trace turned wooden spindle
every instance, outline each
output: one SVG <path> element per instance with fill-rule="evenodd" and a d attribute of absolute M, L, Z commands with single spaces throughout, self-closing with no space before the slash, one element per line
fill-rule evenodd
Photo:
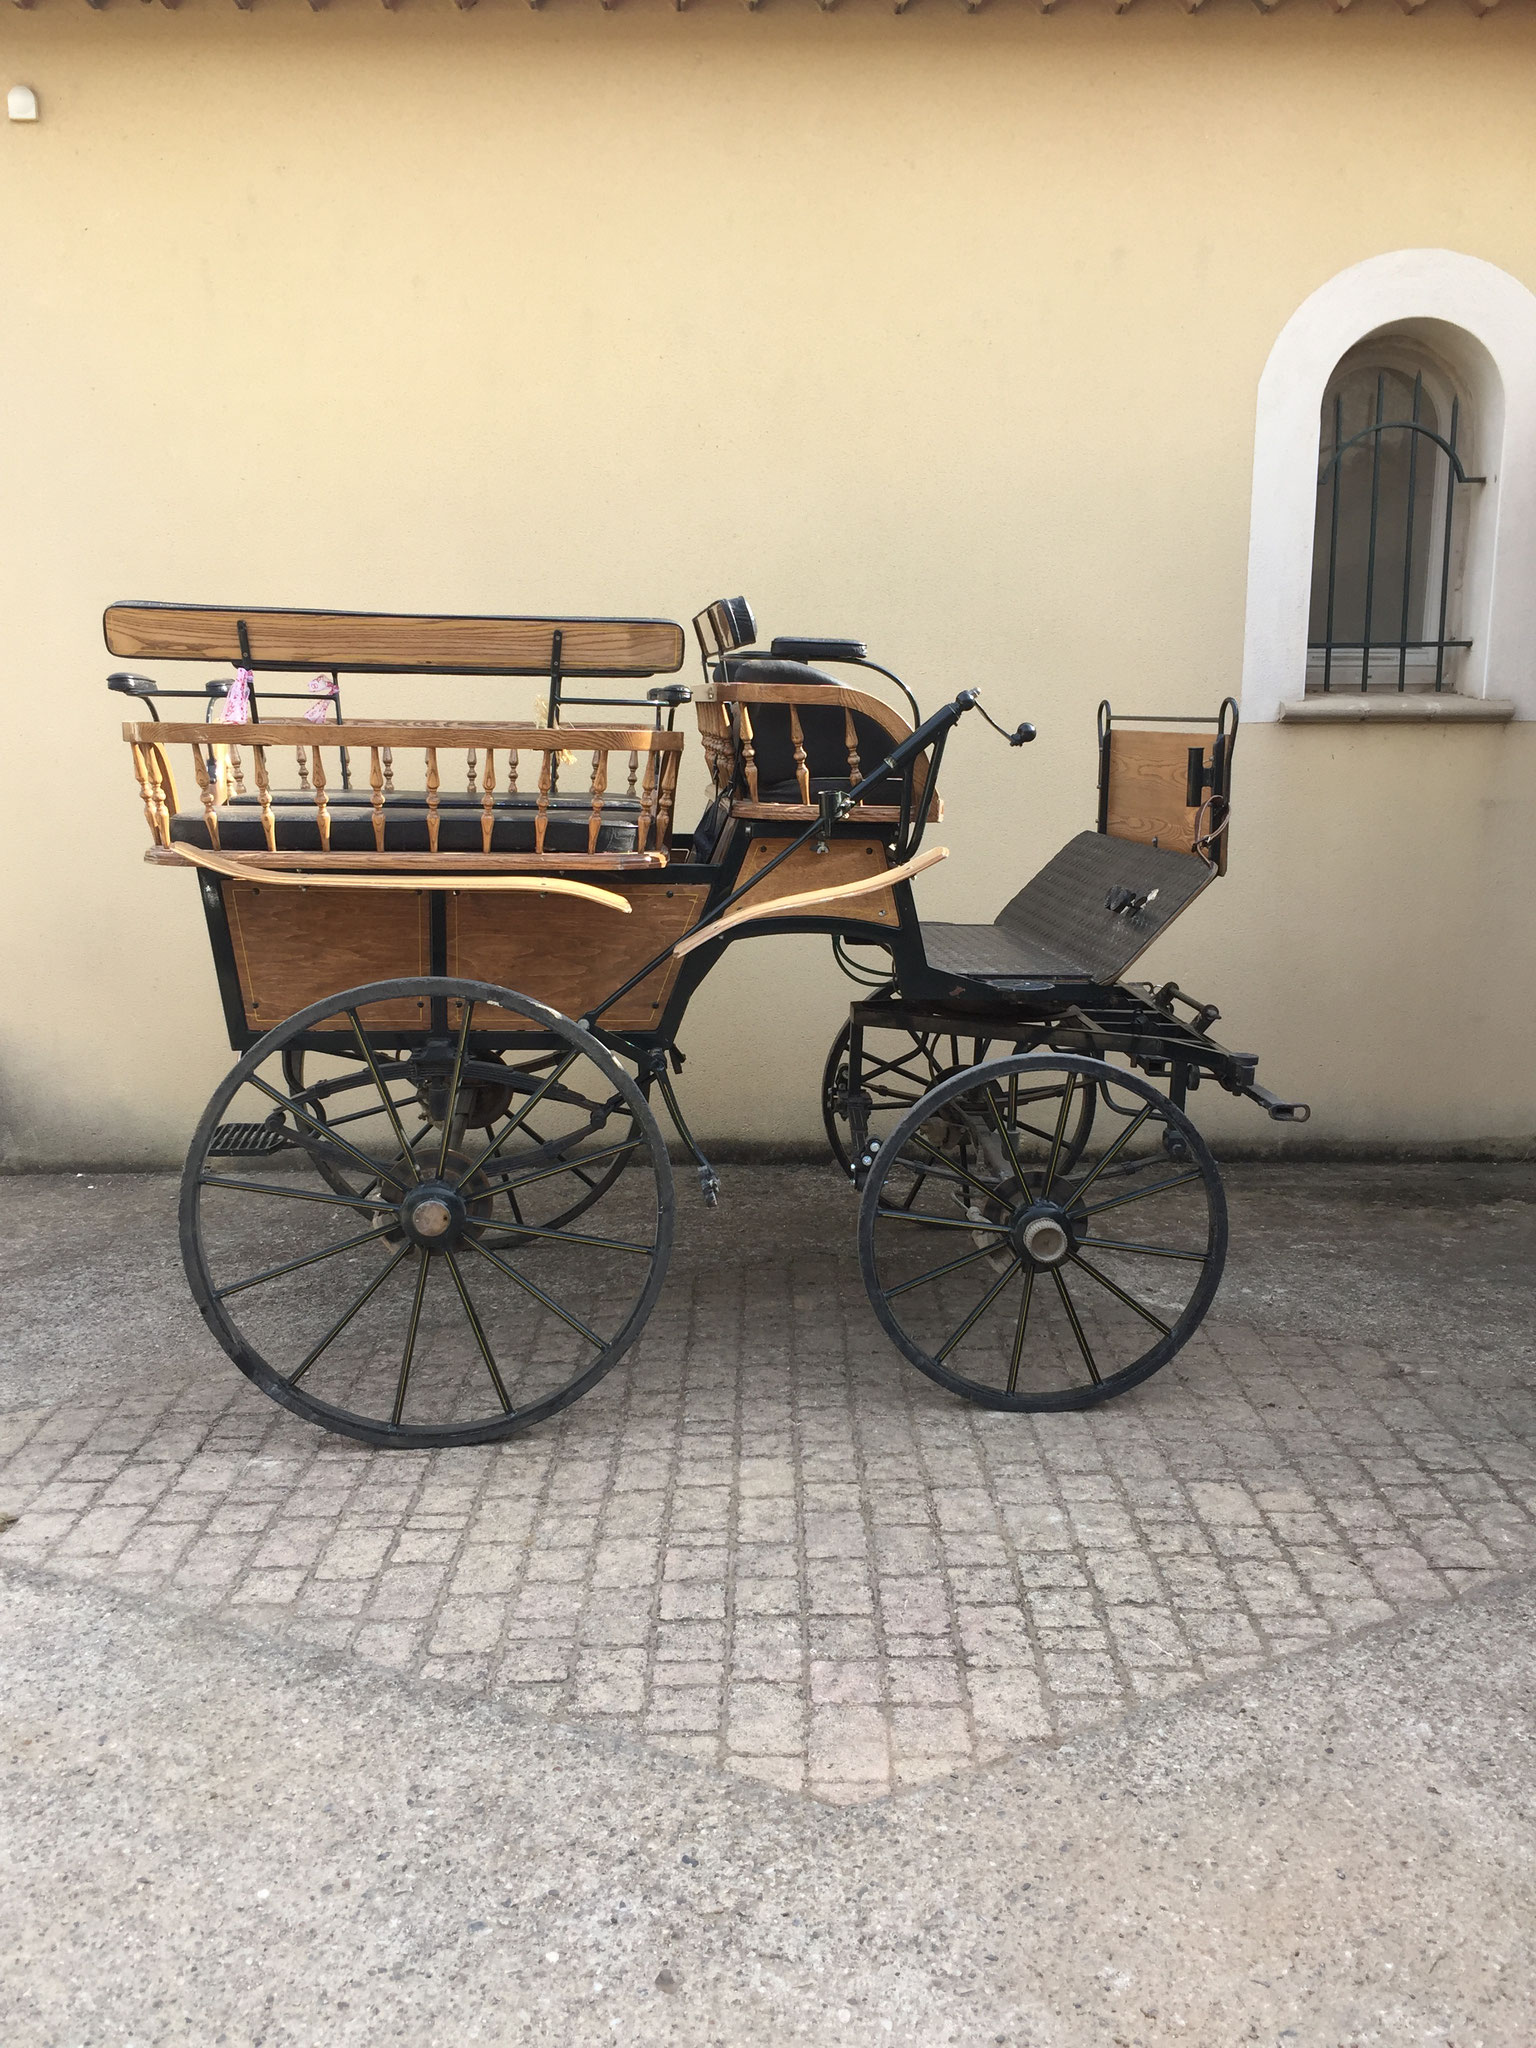
<path fill-rule="evenodd" d="M 236 795 L 246 794 L 243 772 L 241 752 L 238 744 L 231 742 L 228 754 L 230 775 Z"/>
<path fill-rule="evenodd" d="M 805 743 L 797 705 L 791 702 L 789 706 L 791 736 L 795 766 L 795 775 L 801 803 L 808 806 L 810 802 L 810 781 Z"/>
<path fill-rule="evenodd" d="M 261 821 L 266 848 L 270 852 L 276 852 L 275 820 L 272 807 L 269 775 L 266 759 L 266 748 L 256 744 L 253 748 L 254 770 L 260 806 Z"/>
<path fill-rule="evenodd" d="M 383 795 L 384 781 L 380 748 L 374 745 L 370 750 L 371 819 L 376 852 L 385 851 L 385 817 Z"/>
<path fill-rule="evenodd" d="M 845 708 L 845 739 L 850 779 L 850 786 L 856 785 L 862 778 L 857 739 L 857 732 L 851 709 Z"/>
<path fill-rule="evenodd" d="M 744 773 L 750 800 L 754 803 L 758 801 L 758 775 L 751 718 L 746 703 L 738 703 L 736 707 Z"/>
<path fill-rule="evenodd" d="M 535 838 L 535 852 L 541 856 L 544 852 L 549 810 L 549 800 L 553 777 L 553 750 L 546 749 L 541 752 L 541 766 L 536 803 Z"/>
<path fill-rule="evenodd" d="M 317 824 L 322 852 L 329 852 L 331 823 L 327 797 L 327 783 L 324 766 L 322 748 L 317 744 L 311 749 L 313 794 L 315 799 Z"/>
<path fill-rule="evenodd" d="M 305 750 L 302 746 L 295 749 L 296 754 L 297 768 L 301 791 L 308 794 L 310 790 L 309 774 Z"/>
<path fill-rule="evenodd" d="M 217 812 L 217 781 L 208 774 L 202 746 L 194 742 L 191 749 L 210 847 L 217 850 L 220 846 Z"/>
<path fill-rule="evenodd" d="M 518 792 L 518 750 L 513 747 L 508 750 L 508 794 L 515 797 Z"/>
<path fill-rule="evenodd" d="M 481 809 L 482 853 L 491 852 L 494 827 L 494 792 L 495 786 L 494 749 L 487 746 L 482 787 Z"/>
<path fill-rule="evenodd" d="M 440 783 L 436 747 L 429 747 L 425 749 L 426 759 L 426 785 L 429 850 L 435 854 L 438 850 L 440 825 L 439 798 Z"/>
<path fill-rule="evenodd" d="M 473 795 L 477 793 L 477 753 L 475 747 L 468 747 L 467 752 L 466 766 L 467 780 L 467 793 Z"/>
<path fill-rule="evenodd" d="M 648 750 L 645 756 L 645 767 L 641 787 L 639 816 L 637 826 L 637 850 L 643 852 L 647 850 L 651 836 L 651 828 L 655 818 L 657 806 L 656 777 L 656 755 Z"/>
<path fill-rule="evenodd" d="M 628 768 L 627 797 L 632 799 L 636 796 L 639 756 L 637 751 L 631 749 L 628 760 Z"/>
<path fill-rule="evenodd" d="M 152 750 L 142 748 L 135 741 L 131 747 L 134 768 L 147 823 L 151 832 L 153 844 L 167 844 L 162 834 L 160 819 L 160 807 L 157 783 L 152 764 Z"/>
<path fill-rule="evenodd" d="M 607 780 L 607 753 L 603 749 L 593 753 L 590 789 L 591 805 L 588 838 L 588 854 L 595 854 L 598 850 Z"/>
<path fill-rule="evenodd" d="M 674 751 L 663 756 L 661 766 L 661 789 L 657 823 L 656 850 L 664 853 L 669 850 L 679 758 Z"/>
<path fill-rule="evenodd" d="M 392 746 L 386 745 L 382 748 L 382 755 L 384 778 L 384 789 L 386 794 L 392 794 L 394 790 Z"/>

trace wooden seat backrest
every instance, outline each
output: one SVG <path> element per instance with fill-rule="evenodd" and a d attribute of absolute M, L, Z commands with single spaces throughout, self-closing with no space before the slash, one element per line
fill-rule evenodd
<path fill-rule="evenodd" d="M 1223 724 L 1215 730 L 1183 729 L 1164 724 L 1144 727 L 1107 721 L 1101 724 L 1099 831 L 1114 838 L 1188 854 L 1204 849 L 1222 874 L 1226 871 L 1231 746 L 1235 733 Z"/>
<path fill-rule="evenodd" d="M 248 666 L 258 670 L 544 676 L 554 667 L 566 676 L 637 677 L 674 672 L 682 666 L 685 645 L 682 626 L 668 620 L 374 614 L 357 612 L 122 602 L 108 607 L 104 619 L 105 642 L 113 655 L 147 659 L 197 659 Z"/>

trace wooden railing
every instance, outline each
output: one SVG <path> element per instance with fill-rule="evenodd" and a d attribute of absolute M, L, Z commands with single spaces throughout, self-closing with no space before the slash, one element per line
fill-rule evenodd
<path fill-rule="evenodd" d="M 635 819 L 635 853 L 665 858 L 669 848 L 683 735 L 649 728 L 541 727 L 399 720 L 383 723 L 316 726 L 307 722 L 234 724 L 125 723 L 151 842 L 162 849 L 172 847 L 171 819 L 180 810 L 171 751 L 186 748 L 210 845 L 219 848 L 220 810 L 233 797 L 254 797 L 267 850 L 277 852 L 277 819 L 302 798 L 312 809 L 322 854 L 330 853 L 334 797 L 346 781 L 367 792 L 376 857 L 386 858 L 387 800 L 407 798 L 425 811 L 429 853 L 438 854 L 446 770 L 452 783 L 460 772 L 452 757 L 462 760 L 463 793 L 478 803 L 482 854 L 489 854 L 498 813 L 515 797 L 532 817 L 534 856 L 559 862 L 562 852 L 545 848 L 557 796 L 562 823 L 571 821 L 576 793 L 586 795 L 587 853 L 597 855 L 606 808 L 623 799 L 623 816 Z M 420 790 L 404 778 L 417 757 L 422 763 Z"/>

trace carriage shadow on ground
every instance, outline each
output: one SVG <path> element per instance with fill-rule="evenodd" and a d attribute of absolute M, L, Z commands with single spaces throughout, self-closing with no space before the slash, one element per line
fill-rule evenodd
<path fill-rule="evenodd" d="M 175 1181 L 169 1176 L 34 1177 L 0 1182 L 8 1330 L 0 1360 L 0 1556 L 117 1587 L 542 1713 L 600 1722 L 773 1784 L 839 1802 L 869 1799 L 1121 1716 L 1133 1707 L 1448 1599 L 1536 1562 L 1536 1167 L 1449 1166 L 1233 1168 L 1231 1261 L 1215 1309 L 1188 1348 L 1145 1386 L 1086 1414 L 1010 1415 L 969 1408 L 904 1365 L 876 1327 L 858 1275 L 854 1199 L 830 1168 L 735 1167 L 714 1214 L 680 1188 L 677 1245 L 667 1286 L 636 1348 L 587 1398 L 530 1434 L 501 1446 L 393 1454 L 326 1437 L 272 1405 L 219 1352 L 189 1301 L 175 1246 Z"/>

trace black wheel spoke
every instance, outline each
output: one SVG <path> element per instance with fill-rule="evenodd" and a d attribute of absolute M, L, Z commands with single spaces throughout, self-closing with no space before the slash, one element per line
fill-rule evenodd
<path fill-rule="evenodd" d="M 318 1137 L 347 1154 L 366 1172 L 377 1176 L 380 1171 L 379 1161 L 365 1154 L 347 1140 L 333 1135 L 328 1126 L 300 1108 L 295 1101 L 270 1085 L 258 1074 L 253 1072 L 247 1078 L 248 1084 L 262 1092 L 311 1130 Z"/>
<path fill-rule="evenodd" d="M 632 1151 L 643 1141 L 635 1136 L 596 1151 L 580 1155 L 578 1162 L 568 1161 L 527 1174 L 492 1183 L 474 1190 L 475 1199 L 525 1187 L 538 1182 L 576 1171 L 578 1165 L 588 1165 Z"/>
<path fill-rule="evenodd" d="M 523 1123 L 528 1115 L 559 1081 L 580 1055 L 580 1047 L 570 1050 L 530 1094 L 523 1107 L 512 1116 L 505 1127 L 455 1185 L 459 1189 L 494 1156 Z"/>
<path fill-rule="evenodd" d="M 996 1191 L 956 1162 L 948 1158 L 915 1131 L 907 1142 L 919 1146 L 944 1172 L 952 1172 L 976 1189 L 987 1200 L 994 1200 Z"/>
<path fill-rule="evenodd" d="M 881 1290 L 887 1302 L 953 1272 L 960 1271 L 984 1258 L 995 1256 L 997 1249 L 994 1245 L 987 1245 L 933 1269 L 913 1279 L 902 1282 L 893 1287 Z"/>
<path fill-rule="evenodd" d="M 1007 1119 L 999 1109 L 993 1087 L 989 1083 L 984 1090 L 985 1102 L 1002 1143 L 1016 1182 L 1021 1191 L 1028 1197 L 1029 1191 L 1027 1178 L 1017 1156 L 1008 1126 L 1012 1116 L 1012 1108 Z M 1016 1084 L 1016 1075 L 1010 1079 Z"/>
<path fill-rule="evenodd" d="M 445 1175 L 452 1142 L 453 1127 L 457 1109 L 466 1051 L 475 1004 L 471 999 L 462 1003 L 461 1026 L 457 1042 L 449 1092 L 443 1119 L 443 1135 L 438 1157 L 437 1176 L 440 1181 Z"/>
<path fill-rule="evenodd" d="M 349 1009 L 346 1014 L 350 1028 L 391 1122 L 400 1150 L 399 1155 L 415 1182 L 419 1183 L 421 1177 L 416 1165 L 412 1149 L 408 1144 L 398 1112 L 355 1011 Z"/>
<path fill-rule="evenodd" d="M 654 1245 L 621 1240 L 598 1235 L 524 1223 L 520 1222 L 513 1235 L 518 1239 L 533 1238 L 584 1247 L 647 1256 L 654 1254 Z M 471 1226 L 483 1232 L 494 1229 L 505 1230 L 505 1226 L 497 1225 L 486 1220 L 471 1218 Z M 485 1244 L 488 1240 L 482 1235 L 478 1241 Z"/>
<path fill-rule="evenodd" d="M 1079 1240 L 1080 1247 L 1203 1264 L 1207 1261 L 1209 1253 L 1095 1237 L 1085 1237 Z"/>
<path fill-rule="evenodd" d="M 1024 1269 L 1021 1303 L 1012 1346 L 1006 1390 L 1011 1394 L 1016 1391 L 1036 1275 L 1036 1269 L 1031 1265 Z"/>
<path fill-rule="evenodd" d="M 606 1348 L 605 1341 L 595 1333 L 582 1321 L 563 1307 L 549 1294 L 475 1239 L 466 1240 L 477 1253 L 600 1351 Z"/>
<path fill-rule="evenodd" d="M 1051 1269 L 1051 1273 L 1080 1351 L 1092 1381 L 1096 1385 L 1102 1383 L 1100 1372 L 1075 1306 L 1068 1290 L 1060 1267 Z"/>
<path fill-rule="evenodd" d="M 989 1310 L 1018 1270 L 1018 1260 L 1012 1260 L 1007 1270 L 998 1277 L 953 1333 L 935 1353 L 936 1359 L 942 1362 Z"/>
<path fill-rule="evenodd" d="M 1147 1104 L 1118 1136 L 1075 1191 L 1074 1199 L 1080 1201 L 1082 1196 L 1119 1156 L 1140 1127 L 1153 1113 L 1153 1105 Z"/>
<path fill-rule="evenodd" d="M 1061 1105 L 1056 1124 L 1049 1161 L 1042 1185 L 1042 1200 L 1048 1201 L 1055 1181 L 1062 1153 L 1064 1136 L 1078 1077 L 1075 1072 L 1069 1072 L 1061 1100 Z"/>
<path fill-rule="evenodd" d="M 449 1252 L 445 1257 L 463 1308 L 504 1413 L 510 1413 L 512 1405 L 479 1317 L 453 1254 Z"/>
<path fill-rule="evenodd" d="M 396 1205 L 390 1202 L 363 1197 L 276 1186 L 268 1183 L 252 1182 L 221 1176 L 204 1174 L 199 1177 L 199 1186 L 252 1193 L 325 1204 L 380 1214 L 396 1214 Z"/>
<path fill-rule="evenodd" d="M 877 1211 L 877 1220 L 901 1222 L 909 1221 L 932 1228 L 962 1231 L 969 1233 L 980 1231 L 999 1236 L 1008 1235 L 1008 1226 L 951 1217 L 941 1217 L 909 1210 L 904 1206 L 894 1209 L 883 1207 Z"/>
<path fill-rule="evenodd" d="M 419 1273 L 408 1324 L 406 1338 L 391 1419 L 392 1424 L 398 1427 L 402 1418 L 413 1361 L 421 1314 L 431 1262 L 429 1254 L 421 1253 Z"/>
<path fill-rule="evenodd" d="M 412 1247 L 405 1243 L 393 1256 L 291 1374 L 287 1375 L 287 1384 L 291 1387 L 297 1386 L 304 1376 L 335 1339 L 342 1333 L 361 1309 L 389 1276 L 409 1254 Z"/>
<path fill-rule="evenodd" d="M 215 1299 L 221 1300 L 280 1277 L 327 1260 L 347 1251 L 378 1241 L 379 1234 L 376 1229 L 370 1229 L 316 1252 L 288 1261 L 242 1280 L 214 1290 Z"/>
<path fill-rule="evenodd" d="M 1202 1178 L 1198 1169 L 1191 1170 L 1140 1189 L 1134 1189 L 1091 1206 L 1080 1213 L 1090 1216 L 1176 1188 Z"/>
<path fill-rule="evenodd" d="M 1170 1326 L 1090 1262 L 1077 1253 L 1073 1257 L 1073 1262 L 1111 1294 L 1165 1336 L 1170 1335 Z"/>

